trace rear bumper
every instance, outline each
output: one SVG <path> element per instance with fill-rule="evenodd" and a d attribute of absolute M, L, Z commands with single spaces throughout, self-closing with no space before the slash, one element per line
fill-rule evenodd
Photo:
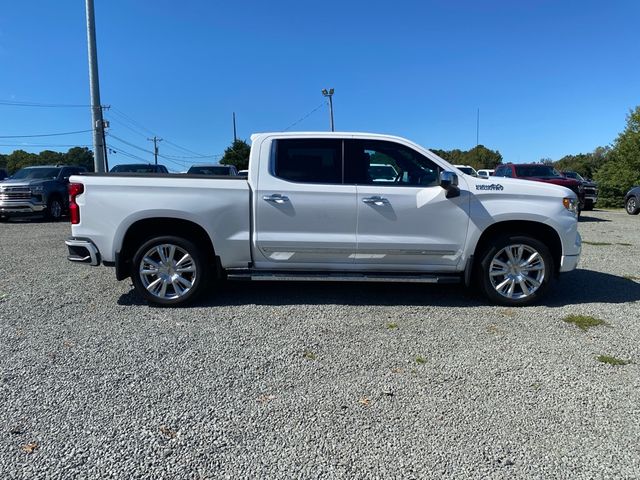
<path fill-rule="evenodd" d="M 86 263 L 95 266 L 99 265 L 101 261 L 101 257 L 97 248 L 90 239 L 70 237 L 65 242 L 69 251 L 68 260 L 77 263 Z"/>

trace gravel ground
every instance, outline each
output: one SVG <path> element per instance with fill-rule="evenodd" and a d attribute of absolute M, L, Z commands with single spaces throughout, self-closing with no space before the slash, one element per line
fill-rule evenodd
<path fill-rule="evenodd" d="M 63 242 L 70 230 L 66 223 L 16 222 L 0 225 L 0 478 L 182 478 L 640 478 L 640 236 L 640 218 L 617 212 L 595 211 L 584 217 L 580 227 L 585 243 L 580 268 L 557 281 L 542 306 L 514 309 L 493 306 L 459 288 L 388 284 L 354 284 L 238 283 L 221 286 L 218 292 L 190 309 L 157 309 L 144 304 L 133 294 L 130 282 L 116 282 L 112 269 L 69 264 Z M 608 323 L 585 331 L 562 320 L 569 314 L 589 314 Z M 632 362 L 615 367 L 596 360 L 601 353 Z"/>

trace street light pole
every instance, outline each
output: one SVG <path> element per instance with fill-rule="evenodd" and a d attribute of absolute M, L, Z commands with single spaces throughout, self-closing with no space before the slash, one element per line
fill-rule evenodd
<path fill-rule="evenodd" d="M 334 93 L 334 88 L 332 88 L 328 90 L 323 88 L 322 92 L 323 96 L 328 97 L 329 101 L 330 117 L 330 128 L 332 132 L 335 131 L 334 126 L 334 117 L 333 110 L 332 97 Z"/>
<path fill-rule="evenodd" d="M 104 136 L 104 123 L 100 99 L 97 54 L 95 26 L 94 7 L 93 0 L 86 0 L 86 13 L 89 67 L 90 93 L 91 99 L 92 122 L 94 155 L 94 168 L 96 172 L 104 172 L 106 163 L 105 145 Z"/>

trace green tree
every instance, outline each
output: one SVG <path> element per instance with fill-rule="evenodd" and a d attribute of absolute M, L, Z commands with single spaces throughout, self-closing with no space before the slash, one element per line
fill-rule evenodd
<path fill-rule="evenodd" d="M 85 167 L 89 171 L 94 171 L 94 159 L 92 150 L 91 150 L 86 147 L 74 147 L 70 148 L 66 154 L 64 154 L 64 163 L 70 165 L 76 165 Z"/>
<path fill-rule="evenodd" d="M 24 167 L 34 165 L 39 165 L 39 156 L 36 154 L 27 152 L 23 150 L 17 150 L 6 156 L 7 168 L 10 174 Z"/>
<path fill-rule="evenodd" d="M 572 155 L 566 155 L 556 162 L 554 164 L 555 168 L 562 171 L 575 171 L 586 178 L 593 178 L 595 171 L 603 165 L 607 161 L 611 148 L 609 147 L 597 147 L 592 153 Z"/>
<path fill-rule="evenodd" d="M 599 185 L 599 204 L 606 207 L 622 207 L 623 197 L 632 186 L 640 184 L 640 105 L 633 110 L 629 112 L 625 129 L 618 135 L 608 156 L 608 160 L 597 170 L 594 176 Z"/>
<path fill-rule="evenodd" d="M 243 170 L 248 168 L 250 151 L 250 146 L 245 140 L 235 140 L 229 148 L 225 149 L 224 154 L 219 163 L 225 165 L 234 165 L 239 170 Z"/>
<path fill-rule="evenodd" d="M 6 169 L 7 165 L 7 155 L 3 154 L 0 154 L 0 168 Z"/>
<path fill-rule="evenodd" d="M 493 169 L 502 162 L 503 158 L 499 151 L 489 149 L 483 145 L 479 145 L 467 151 L 456 149 L 448 151 L 435 149 L 430 150 L 453 165 L 469 165 L 476 169 Z"/>

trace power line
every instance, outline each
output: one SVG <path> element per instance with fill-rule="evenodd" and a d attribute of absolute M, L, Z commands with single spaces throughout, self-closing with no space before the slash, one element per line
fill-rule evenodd
<path fill-rule="evenodd" d="M 139 150 L 152 155 L 154 154 L 154 152 L 138 146 L 132 143 L 118 137 L 109 132 L 108 135 L 109 137 Z"/>
<path fill-rule="evenodd" d="M 44 137 L 59 136 L 77 134 L 91 132 L 94 130 L 88 129 L 90 130 L 85 130 L 66 132 L 55 133 L 45 134 L 23 135 L 4 135 L 0 136 L 0 138 L 27 138 Z"/>
<path fill-rule="evenodd" d="M 93 147 L 89 144 L 42 144 L 22 143 L 17 144 L 0 144 L 0 146 L 10 146 L 14 147 L 18 146 L 23 147 Z"/>
<path fill-rule="evenodd" d="M 282 131 L 286 131 L 306 119 L 314 113 L 325 105 L 325 102 L 323 102 L 307 114 L 296 121 Z"/>
<path fill-rule="evenodd" d="M 32 102 L 18 101 L 4 100 L 0 100 L 0 105 L 8 106 L 31 107 L 59 108 L 86 108 L 91 107 L 91 105 L 83 104 L 73 104 L 51 103 Z"/>
<path fill-rule="evenodd" d="M 116 119 L 116 123 L 120 124 L 139 135 L 146 137 L 149 133 L 154 136 L 158 136 L 158 133 L 146 127 L 122 111 L 112 106 L 111 110 L 117 115 L 130 124 L 131 125 L 127 125 L 121 121 Z M 166 144 L 171 145 L 180 150 L 195 156 L 191 157 L 182 157 L 185 158 L 214 158 L 218 156 L 217 154 L 212 155 L 208 155 L 197 152 L 182 146 L 165 138 L 164 140 Z M 174 158 L 182 158 L 179 156 L 175 155 Z M 132 126 L 138 127 L 134 129 Z M 142 132 L 148 132 L 146 133 L 140 133 Z"/>

